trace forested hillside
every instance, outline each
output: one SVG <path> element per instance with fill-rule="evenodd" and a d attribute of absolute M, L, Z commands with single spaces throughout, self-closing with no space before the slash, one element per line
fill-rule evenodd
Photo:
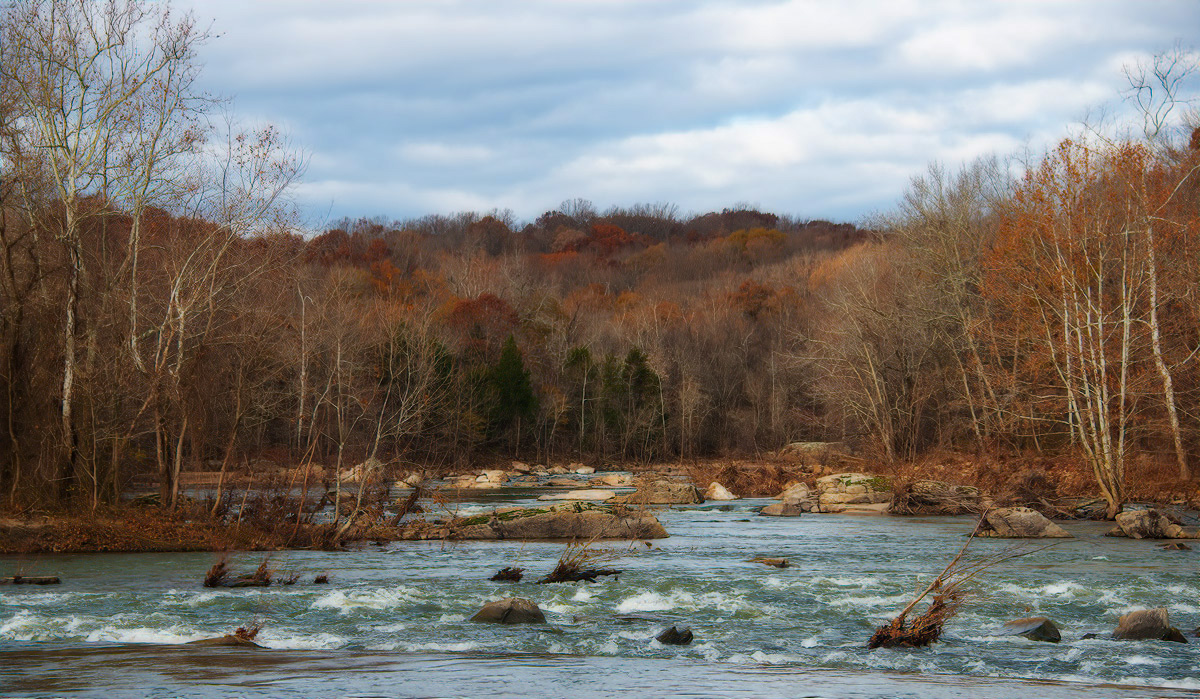
<path fill-rule="evenodd" d="M 990 159 L 952 170 L 936 166 L 912 182 L 896 209 L 860 226 L 778 216 L 747 206 L 694 216 L 662 203 L 598 211 L 586 200 L 569 201 L 528 223 L 500 211 L 399 221 L 364 218 L 305 232 L 286 195 L 303 172 L 303 159 L 276 130 L 212 126 L 213 105 L 192 89 L 198 28 L 144 8 L 114 25 L 118 40 L 54 29 L 54 21 L 94 22 L 85 10 L 54 19 L 7 9 L 0 89 L 0 213 L 0 487 L 8 504 L 116 500 L 135 476 L 152 474 L 170 498 L 180 471 L 228 466 L 265 455 L 284 462 L 348 465 L 366 458 L 438 466 L 510 458 L 550 462 L 587 458 L 608 463 L 762 454 L 795 441 L 839 441 L 882 461 L 912 460 L 930 449 L 1065 455 L 1089 463 L 1113 511 L 1124 500 L 1125 466 L 1134 454 L 1171 461 L 1186 479 L 1200 444 L 1200 287 L 1200 131 L 1157 130 L 1125 140 L 1088 135 L 1065 141 L 1021 168 Z"/>

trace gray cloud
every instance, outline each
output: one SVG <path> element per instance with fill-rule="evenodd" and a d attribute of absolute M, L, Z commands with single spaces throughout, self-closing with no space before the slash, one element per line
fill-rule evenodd
<path fill-rule="evenodd" d="M 1157 2 L 822 2 L 645 2 L 618 0 L 571 2 L 496 0 L 366 2 L 192 0 L 192 9 L 219 34 L 205 50 L 205 85 L 214 92 L 234 95 L 237 112 L 284 124 L 313 157 L 298 198 L 320 213 L 401 217 L 462 209 L 512 208 L 518 216 L 532 218 L 567 198 L 588 197 L 600 207 L 672 200 L 685 210 L 704 211 L 746 201 L 800 216 L 853 219 L 894 202 L 908 178 L 932 159 L 954 164 L 980 155 L 1051 143 L 1091 106 L 1116 98 L 1122 85 L 1121 64 L 1169 46 L 1181 32 L 1200 25 L 1200 6 L 1189 0 Z"/>

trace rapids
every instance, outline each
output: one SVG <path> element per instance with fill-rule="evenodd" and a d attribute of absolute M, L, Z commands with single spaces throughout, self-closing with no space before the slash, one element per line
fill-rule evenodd
<path fill-rule="evenodd" d="M 905 518 L 821 515 L 786 518 L 756 517 L 753 510 L 766 500 L 675 508 L 659 515 L 672 537 L 652 543 L 606 542 L 623 574 L 591 584 L 536 585 L 532 582 L 553 567 L 564 545 L 544 542 L 398 542 L 343 552 L 281 551 L 270 558 L 278 572 L 301 574 L 295 586 L 229 590 L 204 589 L 199 582 L 216 558 L 210 554 L 103 554 L 0 557 L 0 571 L 60 575 L 60 587 L 0 587 L 0 695 L 223 696 L 530 696 L 682 695 L 723 696 L 1146 696 L 1192 696 L 1200 689 L 1200 644 L 1107 641 L 1119 615 L 1137 608 L 1167 606 L 1173 623 L 1189 635 L 1200 622 L 1200 587 L 1194 551 L 1161 551 L 1151 542 L 1103 538 L 1104 523 L 1065 523 L 1076 538 L 991 569 L 975 582 L 962 612 L 948 623 L 942 641 L 926 649 L 865 650 L 872 629 L 892 617 L 956 553 L 973 522 L 970 518 Z M 537 601 L 547 616 L 547 626 L 498 627 L 466 621 L 485 602 L 510 595 Z M 1064 642 L 1050 645 L 996 634 L 1003 621 L 1034 615 L 1050 616 L 1061 627 Z M 188 647 L 186 641 L 219 636 L 250 622 L 260 622 L 262 651 Z M 691 625 L 697 639 L 687 647 L 661 646 L 653 636 L 672 623 Z M 523 566 L 527 576 L 521 583 L 492 583 L 487 577 L 503 566 Z M 236 554 L 228 560 L 233 570 L 253 570 L 263 554 Z M 781 570 L 748 561 L 755 556 L 787 556 L 792 566 Z M 1012 542 L 978 539 L 972 549 L 997 550 Z M 330 585 L 311 584 L 319 573 L 329 573 Z"/>

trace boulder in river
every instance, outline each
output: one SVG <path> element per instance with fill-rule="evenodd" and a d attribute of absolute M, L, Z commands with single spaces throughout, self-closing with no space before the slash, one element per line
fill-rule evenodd
<path fill-rule="evenodd" d="M 546 540 L 637 539 L 641 540 L 666 538 L 668 534 L 657 519 L 650 513 L 625 511 L 578 503 L 548 509 L 517 508 L 503 512 L 455 520 L 441 527 L 425 525 L 415 526 L 408 531 L 405 538 L 422 539 L 507 540 Z"/>
<path fill-rule="evenodd" d="M 1113 634 L 1113 639 L 1124 640 L 1160 640 L 1187 643 L 1186 638 L 1178 629 L 1170 625 L 1168 611 L 1165 607 L 1134 611 L 1121 616 L 1116 629 Z"/>
<path fill-rule="evenodd" d="M 469 620 L 476 622 L 511 624 L 518 624 L 527 623 L 540 624 L 547 623 L 544 614 L 536 604 L 526 599 L 513 597 L 499 600 L 488 603 Z"/>
<path fill-rule="evenodd" d="M 659 480 L 638 488 L 635 492 L 619 497 L 612 502 L 617 502 L 633 504 L 699 504 L 705 501 L 704 497 L 696 487 L 692 484 L 666 480 Z"/>
<path fill-rule="evenodd" d="M 1029 617 L 1015 620 L 1008 622 L 1004 625 L 1002 633 L 1006 635 L 1018 635 L 1031 640 L 1058 643 L 1061 639 L 1061 634 L 1054 622 L 1045 617 Z"/>
<path fill-rule="evenodd" d="M 693 639 L 693 634 L 690 628 L 686 626 L 680 627 L 673 625 L 659 633 L 655 640 L 666 645 L 687 645 L 691 643 Z"/>
<path fill-rule="evenodd" d="M 715 481 L 710 484 L 705 492 L 704 497 L 706 500 L 719 501 L 730 501 L 739 499 L 738 496 L 732 493 L 724 486 L 720 483 Z"/>
<path fill-rule="evenodd" d="M 1186 530 L 1178 523 L 1154 509 L 1120 512 L 1115 519 L 1117 526 L 1106 535 L 1109 536 L 1124 536 L 1135 539 L 1182 539 L 1197 538 L 1194 533 Z"/>
<path fill-rule="evenodd" d="M 1072 535 L 1031 508 L 1018 507 L 995 508 L 988 511 L 975 533 L 975 536 L 1003 538 L 1071 538 Z"/>
<path fill-rule="evenodd" d="M 779 500 L 787 504 L 795 505 L 800 508 L 803 512 L 810 512 L 818 508 L 817 498 L 817 494 L 811 490 L 806 483 L 802 482 L 788 484 L 782 492 L 775 496 L 775 499 Z"/>
<path fill-rule="evenodd" d="M 776 503 L 765 506 L 758 511 L 758 514 L 763 516 L 784 517 L 799 517 L 802 513 L 800 506 L 784 502 L 786 503 Z"/>

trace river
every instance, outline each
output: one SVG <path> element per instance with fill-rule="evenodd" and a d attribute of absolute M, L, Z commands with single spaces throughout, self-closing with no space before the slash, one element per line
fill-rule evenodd
<path fill-rule="evenodd" d="M 623 574 L 594 583 L 538 585 L 532 581 L 552 569 L 564 546 L 545 542 L 396 542 L 344 552 L 281 551 L 270 558 L 275 570 L 301 575 L 296 585 L 236 590 L 205 590 L 199 582 L 216 559 L 212 554 L 103 554 L 0 557 L 0 572 L 60 575 L 60 587 L 0 587 L 0 694 L 7 696 L 366 696 L 397 697 L 488 696 L 968 697 L 1200 696 L 1200 643 L 1108 641 L 1119 615 L 1134 609 L 1164 606 L 1188 636 L 1200 622 L 1200 587 L 1194 551 L 1161 551 L 1152 542 L 1102 538 L 1107 524 L 1071 522 L 1065 525 L 1077 538 L 1001 564 L 973 583 L 962 611 L 946 625 L 943 639 L 929 648 L 865 650 L 872 629 L 890 618 L 953 557 L 973 523 L 969 518 L 902 518 L 832 515 L 774 518 L 754 516 L 765 500 L 673 509 L 659 514 L 671 537 L 651 545 L 607 542 Z M 545 610 L 546 626 L 501 627 L 467 621 L 485 602 L 507 596 L 529 597 Z M 1004 621 L 1033 615 L 1048 616 L 1061 626 L 1064 642 L 1051 645 L 996 633 Z M 195 647 L 183 644 L 261 622 L 258 640 L 267 650 Z M 672 623 L 691 625 L 696 639 L 689 647 L 661 646 L 653 637 Z M 487 578 L 503 566 L 524 566 L 527 578 L 519 583 L 493 583 Z M 263 560 L 263 553 L 230 556 L 232 569 L 249 572 Z M 755 556 L 787 556 L 792 566 L 781 570 L 748 561 Z M 972 550 L 1000 550 L 1013 542 L 978 539 Z M 321 572 L 329 574 L 329 585 L 312 584 Z"/>

